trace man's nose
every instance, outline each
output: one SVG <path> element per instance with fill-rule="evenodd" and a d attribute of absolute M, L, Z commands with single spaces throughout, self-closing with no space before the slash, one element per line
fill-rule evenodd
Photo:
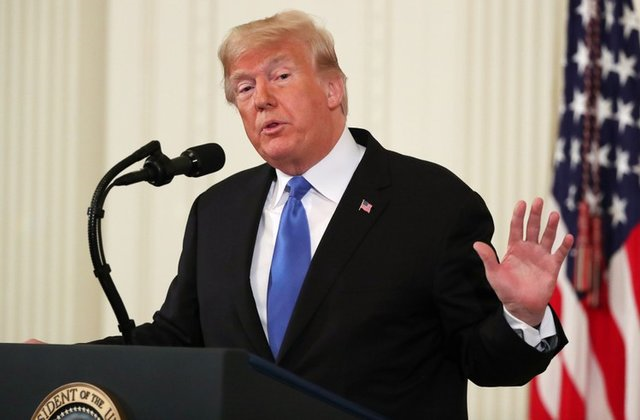
<path fill-rule="evenodd" d="M 255 105 L 258 110 L 262 110 L 268 108 L 274 107 L 278 104 L 269 84 L 268 81 L 258 80 L 255 87 L 254 99 Z"/>

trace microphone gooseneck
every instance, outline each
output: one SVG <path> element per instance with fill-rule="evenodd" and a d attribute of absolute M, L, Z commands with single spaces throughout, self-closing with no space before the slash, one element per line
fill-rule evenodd
<path fill-rule="evenodd" d="M 170 182 L 175 175 L 184 175 L 192 177 L 197 177 L 211 173 L 221 169 L 225 162 L 225 154 L 219 145 L 211 143 L 193 147 L 183 152 L 181 156 L 172 160 L 162 153 L 159 141 L 152 141 L 136 151 L 109 170 L 100 181 L 92 197 L 91 204 L 88 210 L 88 233 L 89 249 L 94 270 L 94 274 L 98 279 L 119 323 L 119 329 L 122 333 L 124 344 L 132 344 L 132 332 L 135 327 L 135 323 L 129 316 L 121 298 L 110 275 L 111 269 L 106 260 L 102 240 L 101 221 L 104 216 L 103 208 L 106 197 L 113 186 L 120 185 L 127 185 L 142 181 L 146 181 L 157 186 L 164 185 Z M 143 169 L 124 175 L 113 181 L 116 176 L 134 163 L 146 158 Z"/>

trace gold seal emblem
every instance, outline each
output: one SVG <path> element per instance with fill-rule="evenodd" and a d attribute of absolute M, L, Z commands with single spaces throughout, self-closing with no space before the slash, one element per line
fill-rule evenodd
<path fill-rule="evenodd" d="M 114 403 L 106 392 L 95 386 L 87 383 L 76 382 L 63 385 L 51 392 L 40 404 L 31 418 L 31 420 L 62 420 L 66 419 L 83 420 L 123 420 L 124 418 L 120 413 Z"/>

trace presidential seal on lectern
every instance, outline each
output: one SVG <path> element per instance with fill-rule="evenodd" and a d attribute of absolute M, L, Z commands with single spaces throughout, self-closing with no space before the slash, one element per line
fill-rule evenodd
<path fill-rule="evenodd" d="M 39 405 L 30 420 L 122 420 L 124 419 L 111 397 L 103 390 L 89 383 L 75 382 L 63 385 L 49 393 Z"/>

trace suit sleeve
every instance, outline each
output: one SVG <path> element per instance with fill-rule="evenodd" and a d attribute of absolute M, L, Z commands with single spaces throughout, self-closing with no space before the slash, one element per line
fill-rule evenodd
<path fill-rule="evenodd" d="M 483 264 L 471 246 L 476 241 L 490 242 L 493 231 L 493 222 L 484 202 L 476 193 L 470 192 L 464 202 L 458 209 L 458 215 L 452 218 L 447 239 L 441 250 L 439 267 L 434 284 L 434 295 L 444 332 L 448 353 L 457 363 L 463 371 L 464 375 L 476 384 L 482 386 L 522 385 L 545 370 L 553 356 L 567 343 L 559 322 L 555 319 L 559 345 L 550 353 L 542 353 L 527 344 L 511 329 L 503 315 L 502 305 L 486 280 Z"/>

